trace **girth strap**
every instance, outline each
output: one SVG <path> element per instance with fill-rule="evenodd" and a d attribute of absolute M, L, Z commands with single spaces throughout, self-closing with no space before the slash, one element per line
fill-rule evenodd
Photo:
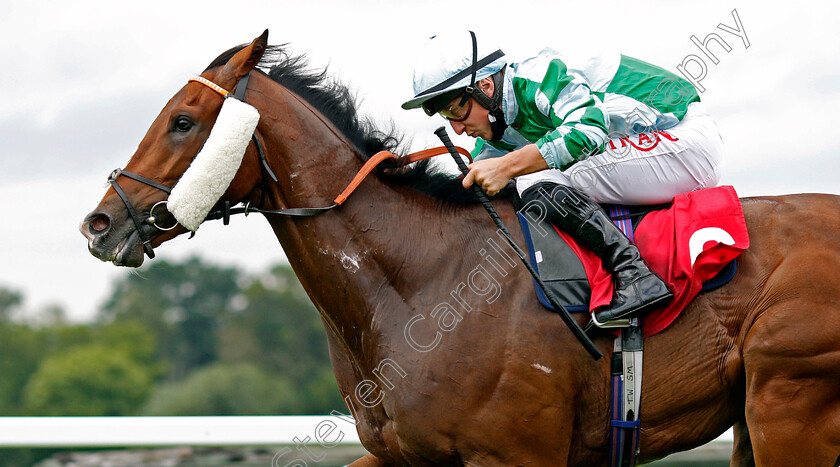
<path fill-rule="evenodd" d="M 631 467 L 636 465 L 639 449 L 641 387 L 642 379 L 643 341 L 642 329 L 638 322 L 638 318 L 633 318 L 629 327 L 623 328 L 615 341 L 611 364 L 612 382 L 611 414 L 610 419 L 610 467 Z"/>

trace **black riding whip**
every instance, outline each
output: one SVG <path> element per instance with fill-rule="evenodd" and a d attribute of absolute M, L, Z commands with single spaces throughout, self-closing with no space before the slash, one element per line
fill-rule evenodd
<path fill-rule="evenodd" d="M 478 199 L 487 211 L 497 227 L 503 234 L 509 244 L 520 258 L 539 286 L 543 291 L 554 309 L 560 316 L 575 336 L 595 360 L 601 359 L 602 354 L 564 307 L 560 305 L 547 289 L 537 273 L 530 264 L 524 252 L 519 248 L 488 198 L 480 186 L 473 183 L 472 187 Z M 454 159 L 462 173 L 466 175 L 469 170 L 452 143 L 444 127 L 440 127 L 435 132 Z"/>

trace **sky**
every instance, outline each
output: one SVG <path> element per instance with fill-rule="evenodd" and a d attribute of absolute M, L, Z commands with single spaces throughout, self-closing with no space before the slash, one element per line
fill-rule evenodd
<path fill-rule="evenodd" d="M 560 0 L 503 2 L 409 1 L 254 1 L 228 2 L 182 2 L 162 1 L 124 2 L 3 0 L 0 4 L 0 89 L 4 90 L 0 107 L 0 286 L 22 292 L 26 313 L 34 315 L 53 304 L 64 307 L 74 322 L 94 318 L 115 281 L 129 272 L 91 257 L 77 224 L 97 205 L 105 191 L 105 178 L 115 168 L 124 166 L 162 106 L 192 76 L 201 72 L 217 55 L 235 45 L 248 42 L 268 27 L 272 44 L 285 44 L 295 54 L 306 53 L 314 69 L 328 66 L 329 73 L 351 87 L 361 99 L 360 111 L 387 126 L 391 121 L 413 140 L 413 150 L 440 145 L 432 132 L 444 121 L 399 108 L 412 95 L 412 53 L 430 36 L 445 29 L 474 29 L 480 41 L 490 41 L 513 57 L 527 57 L 545 47 L 578 52 L 619 51 L 676 72 L 681 63 L 692 75 L 701 76 L 698 58 L 706 67 L 701 98 L 718 123 L 726 148 L 726 171 L 721 183 L 733 185 L 741 196 L 813 192 L 840 193 L 840 143 L 835 125 L 840 96 L 840 4 L 830 0 L 787 2 L 782 6 L 760 1 L 671 1 L 573 2 Z M 209 262 L 257 273 L 286 257 L 263 217 L 235 218 L 228 227 L 218 222 L 204 224 L 192 241 L 183 236 L 156 249 L 157 260 L 179 260 L 199 254 Z M 710 43 L 716 64 L 692 42 L 692 35 L 702 42 L 711 33 L 717 33 L 729 49 Z M 736 28 L 736 14 L 745 39 L 725 30 Z M 455 142 L 471 149 L 472 142 L 464 137 Z"/>

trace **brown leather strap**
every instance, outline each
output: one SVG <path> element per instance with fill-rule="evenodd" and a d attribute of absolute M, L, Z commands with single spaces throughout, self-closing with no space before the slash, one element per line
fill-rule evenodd
<path fill-rule="evenodd" d="M 388 151 L 380 151 L 373 156 L 365 163 L 342 193 L 337 196 L 334 202 L 340 206 L 378 164 L 387 159 L 398 160 L 402 163 L 407 164 L 430 158 L 439 155 L 448 153 L 447 148 L 441 146 L 412 153 L 401 158 Z M 461 147 L 456 147 L 459 153 L 467 157 L 472 162 L 471 154 L 465 149 Z"/>
<path fill-rule="evenodd" d="M 389 151 L 381 151 L 370 158 L 357 173 L 344 191 L 334 200 L 334 204 L 330 206 L 313 208 L 291 208 L 269 211 L 249 206 L 232 208 L 227 203 L 224 210 L 214 211 L 208 214 L 205 220 L 226 219 L 231 215 L 252 212 L 261 213 L 267 215 L 278 215 L 296 217 L 310 217 L 325 213 L 341 205 L 372 170 L 381 162 L 388 159 L 396 160 L 402 165 L 430 158 L 448 151 L 445 147 L 437 147 L 413 153 L 403 157 L 398 157 Z M 465 155 L 472 163 L 472 159 L 468 151 L 460 147 L 456 147 L 458 153 Z"/>
<path fill-rule="evenodd" d="M 434 156 L 448 153 L 448 150 L 445 146 L 441 146 L 420 151 L 404 156 L 408 163 L 414 162 L 432 157 Z M 456 150 L 461 154 L 468 158 L 471 164 L 473 162 L 471 154 L 465 149 L 455 145 Z"/>

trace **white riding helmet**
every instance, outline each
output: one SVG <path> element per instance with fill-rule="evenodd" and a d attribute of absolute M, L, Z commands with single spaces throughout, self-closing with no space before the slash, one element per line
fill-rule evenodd
<path fill-rule="evenodd" d="M 464 31 L 456 33 L 447 33 L 433 36 L 427 41 L 416 62 L 413 78 L 415 96 L 401 105 L 403 109 L 418 108 L 428 100 L 447 93 L 470 86 L 474 86 L 475 82 L 501 71 L 507 65 L 502 50 L 491 51 L 484 48 L 478 49 L 473 31 Z M 431 115 L 435 113 L 436 109 L 424 109 Z"/>

